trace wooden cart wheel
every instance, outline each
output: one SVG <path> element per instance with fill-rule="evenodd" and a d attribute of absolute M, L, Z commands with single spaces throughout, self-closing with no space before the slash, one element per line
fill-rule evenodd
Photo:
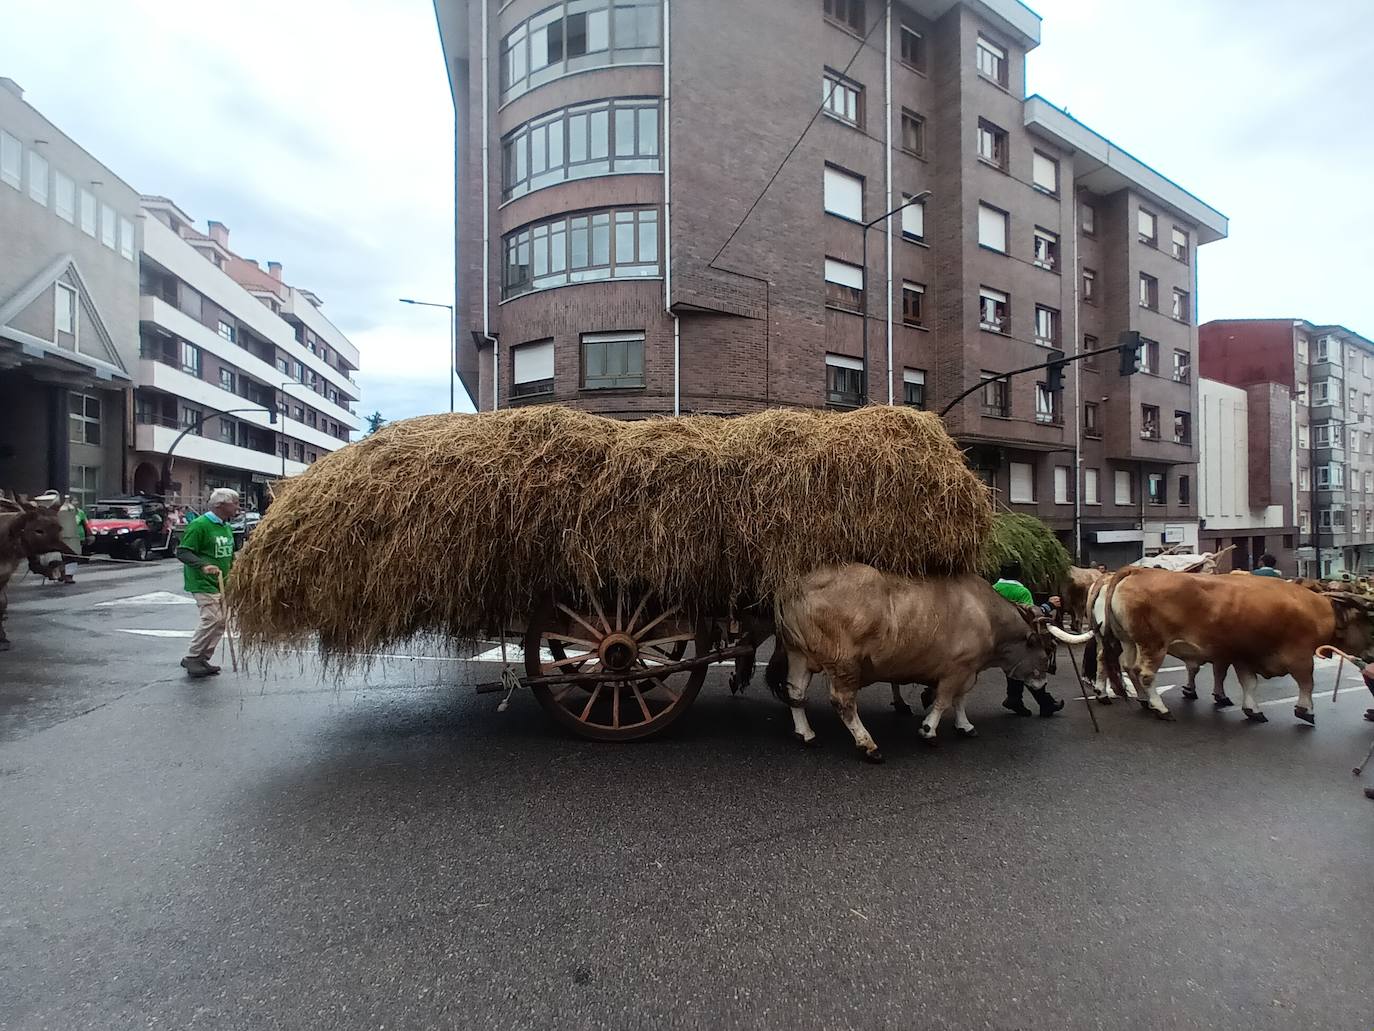
<path fill-rule="evenodd" d="M 557 599 L 542 606 L 528 621 L 524 642 L 526 675 L 530 677 L 572 673 L 589 675 L 588 679 L 564 684 L 531 686 L 535 699 L 557 722 L 582 737 L 603 741 L 626 741 L 646 738 L 664 731 L 692 704 L 704 683 L 707 665 L 637 680 L 592 680 L 591 675 L 650 670 L 709 652 L 710 638 L 704 621 L 688 624 L 678 607 L 658 603 L 651 598 L 618 592 L 613 602 L 604 605 L 598 600 L 575 606 Z"/>

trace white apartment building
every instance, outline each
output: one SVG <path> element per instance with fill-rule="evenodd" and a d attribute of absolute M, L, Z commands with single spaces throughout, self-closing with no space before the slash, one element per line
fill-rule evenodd
<path fill-rule="evenodd" d="M 194 229 L 192 219 L 168 198 L 145 196 L 140 274 L 140 354 L 136 376 L 132 482 L 136 491 L 157 492 L 198 508 L 210 491 L 223 485 L 240 491 L 250 506 L 265 507 L 268 482 L 302 472 L 318 458 L 346 444 L 361 424 L 355 410 L 360 391 L 353 377 L 359 363 L 358 349 L 321 313 L 319 297 L 283 282 L 279 263 L 264 269 L 229 250 L 227 227 L 210 221 L 206 235 Z"/>

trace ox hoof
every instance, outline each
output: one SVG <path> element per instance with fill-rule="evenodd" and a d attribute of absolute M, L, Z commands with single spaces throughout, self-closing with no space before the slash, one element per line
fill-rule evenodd
<path fill-rule="evenodd" d="M 1108 706 L 1113 704 L 1113 699 L 1109 696 L 1102 695 L 1104 696 L 1096 696 L 1095 701 L 1101 705 Z"/>
<path fill-rule="evenodd" d="M 1364 714 L 1364 719 L 1371 722 L 1374 722 L 1374 708 L 1366 710 Z"/>
<path fill-rule="evenodd" d="M 1150 706 L 1148 700 L 1139 698 L 1137 698 L 1138 704 L 1142 710 L 1149 710 Z"/>
<path fill-rule="evenodd" d="M 1186 700 L 1190 701 L 1194 701 L 1198 699 L 1198 694 L 1195 690 L 1184 688 L 1181 692 L 1181 697 Z"/>
<path fill-rule="evenodd" d="M 1166 710 L 1151 710 L 1156 718 L 1161 721 L 1166 721 L 1170 722 L 1175 721 L 1175 718 L 1169 710 L 1165 709 Z"/>
<path fill-rule="evenodd" d="M 894 701 L 892 705 L 895 715 L 900 718 L 912 717 L 914 713 L 913 709 L 903 701 L 900 702 Z"/>
<path fill-rule="evenodd" d="M 1315 726 L 1315 716 L 1311 711 L 1300 706 L 1294 706 L 1294 716 L 1310 725 Z"/>
<path fill-rule="evenodd" d="M 1227 695 L 1214 696 L 1213 701 L 1214 709 L 1223 709 L 1233 707 L 1234 703 Z"/>
<path fill-rule="evenodd" d="M 1267 716 L 1263 713 L 1257 710 L 1253 710 L 1248 708 L 1243 708 L 1242 710 L 1247 720 L 1251 722 L 1260 723 L 1268 723 Z"/>
<path fill-rule="evenodd" d="M 875 748 L 871 750 L 866 750 L 860 749 L 862 757 L 866 762 L 874 764 L 882 764 L 885 760 L 879 749 Z"/>
<path fill-rule="evenodd" d="M 793 738 L 805 747 L 810 748 L 815 747 L 819 745 L 819 737 L 813 734 L 809 739 L 800 733 L 794 732 Z"/>
<path fill-rule="evenodd" d="M 976 727 L 962 728 L 956 727 L 956 733 L 963 738 L 975 738 L 979 735 Z"/>
<path fill-rule="evenodd" d="M 936 731 L 923 725 L 922 725 L 919 731 L 920 737 L 929 744 L 934 745 L 936 741 Z"/>

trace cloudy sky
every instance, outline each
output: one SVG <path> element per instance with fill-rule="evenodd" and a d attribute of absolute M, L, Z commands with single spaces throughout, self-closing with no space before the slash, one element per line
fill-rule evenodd
<path fill-rule="evenodd" d="M 247 257 L 284 262 L 286 279 L 321 295 L 327 315 L 362 348 L 363 408 L 392 418 L 447 408 L 447 313 L 397 304 L 400 296 L 447 302 L 452 292 L 452 109 L 429 0 L 66 0 L 1 0 L 0 72 L 23 85 L 32 104 L 139 190 L 169 195 L 202 224 L 212 217 L 230 226 L 232 248 Z M 1339 323 L 1374 337 L 1374 190 L 1374 134 L 1369 131 L 1374 3 L 1369 0 L 1156 0 L 1148 10 L 1116 0 L 1034 0 L 1044 20 L 1042 45 L 1029 57 L 1027 85 L 1231 217 L 1232 236 L 1199 252 L 1199 318 L 1292 316 Z"/>

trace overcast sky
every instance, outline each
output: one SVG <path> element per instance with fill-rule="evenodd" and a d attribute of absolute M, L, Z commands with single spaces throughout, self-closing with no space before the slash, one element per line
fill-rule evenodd
<path fill-rule="evenodd" d="M 329 317 L 362 349 L 363 410 L 397 417 L 447 408 L 447 313 L 398 304 L 400 296 L 447 302 L 452 294 L 452 108 L 429 0 L 67 0 L 0 0 L 0 73 L 19 81 L 29 102 L 141 192 L 169 195 L 200 223 L 213 218 L 230 226 L 232 248 L 248 258 L 283 261 L 286 280 L 319 293 Z M 1374 134 L 1369 127 L 1374 98 L 1374 0 L 1157 0 L 1146 9 L 1116 0 L 1035 0 L 1043 19 L 1042 44 L 1029 58 L 1027 85 L 1231 218 L 1231 237 L 1199 251 L 1198 315 L 1202 318 L 1292 316 L 1342 324 L 1374 338 Z"/>

